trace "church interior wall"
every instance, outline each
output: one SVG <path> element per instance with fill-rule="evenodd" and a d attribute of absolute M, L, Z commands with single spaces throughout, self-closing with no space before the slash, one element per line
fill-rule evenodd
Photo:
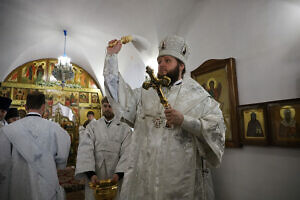
<path fill-rule="evenodd" d="M 162 28 L 163 32 L 156 33 L 160 37 L 164 37 L 163 33 L 176 33 L 186 38 L 192 49 L 191 56 L 189 60 L 186 75 L 208 59 L 221 59 L 231 57 L 236 58 L 236 64 L 239 98 L 239 105 L 285 99 L 300 98 L 300 2 L 296 0 L 243 0 L 202 0 L 194 6 L 193 11 L 181 21 L 181 28 L 166 29 L 167 25 L 159 22 L 165 16 L 157 15 L 157 27 Z M 286 199 L 293 200 L 300 199 L 300 193 L 299 188 L 300 148 L 264 147 L 246 145 L 241 148 L 226 148 L 221 167 L 212 171 L 216 196 L 216 200 L 239 200 L 268 199 L 277 200 Z M 43 24 L 44 17 L 39 18 L 21 9 L 21 5 L 14 5 L 13 12 L 3 14 L 5 21 L 1 31 L 4 36 L 14 35 L 15 41 L 3 40 L 0 52 L 2 54 L 0 82 L 16 67 L 28 61 L 48 57 L 58 57 L 62 51 L 63 40 L 62 33 L 56 30 L 61 24 L 50 23 L 44 24 L 43 28 L 34 32 L 30 41 L 22 37 L 22 32 L 27 32 L 27 26 L 34 24 Z M 104 51 L 106 43 L 113 36 L 90 30 L 87 23 L 85 27 L 80 26 L 72 27 L 68 42 L 70 51 L 69 55 L 75 63 L 84 66 L 88 73 L 103 87 L 102 67 L 104 60 Z M 132 46 L 126 46 L 128 54 L 121 52 L 119 56 L 122 65 L 129 66 L 120 71 L 131 87 L 139 87 L 144 79 L 144 69 L 139 66 L 143 63 Z M 123 31 L 120 33 L 115 32 L 113 37 L 130 33 L 130 26 L 126 30 L 124 25 L 115 26 Z M 21 43 L 16 50 L 12 47 L 12 43 Z M 18 20 L 26 17 L 27 23 L 21 24 Z M 66 24 L 72 25 L 72 19 L 66 19 Z M 104 26 L 110 31 L 115 31 L 108 26 Z M 156 45 L 158 40 L 151 41 Z M 40 30 L 44 34 L 37 34 Z M 153 23 L 149 29 L 153 29 Z M 141 30 L 136 31 L 141 34 Z"/>
<path fill-rule="evenodd" d="M 192 71 L 207 59 L 221 59 L 231 57 L 236 58 L 236 64 L 239 99 L 239 105 L 300 97 L 300 16 L 300 1 L 246 1 L 230 0 L 228 1 L 204 1 L 199 10 L 198 17 L 194 20 L 194 24 L 187 34 L 187 39 L 192 45 L 192 51 L 189 63 Z M 299 175 L 300 163 L 300 150 L 296 148 L 244 146 L 240 148 L 234 148 L 226 149 L 221 167 L 213 171 L 216 196 L 217 200 L 284 199 L 300 199 L 300 193 L 298 187 L 300 183 Z"/>

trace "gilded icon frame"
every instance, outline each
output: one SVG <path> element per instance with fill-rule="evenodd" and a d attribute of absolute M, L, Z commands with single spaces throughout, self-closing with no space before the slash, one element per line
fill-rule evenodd
<path fill-rule="evenodd" d="M 239 128 L 238 117 L 238 112 L 237 108 L 239 103 L 238 100 L 237 80 L 236 76 L 235 59 L 233 58 L 228 58 L 226 59 L 211 59 L 206 61 L 202 64 L 196 69 L 191 72 L 191 77 L 197 81 L 201 85 L 220 103 L 220 107 L 223 113 L 224 118 L 227 130 L 226 131 L 226 138 L 225 142 L 227 147 L 240 147 L 241 145 L 238 132 Z M 210 88 L 208 90 L 208 84 Z"/>
<path fill-rule="evenodd" d="M 300 147 L 300 98 L 292 99 L 284 100 L 269 102 L 267 106 L 269 123 L 269 129 L 271 134 L 272 140 L 272 145 L 290 147 Z"/>
<path fill-rule="evenodd" d="M 265 103 L 260 103 L 258 104 L 251 104 L 247 105 L 239 106 L 238 110 L 239 110 L 240 133 L 240 137 L 242 144 L 257 145 L 268 145 L 270 142 L 270 138 L 268 130 L 269 123 L 268 125 L 267 110 L 267 108 Z"/>

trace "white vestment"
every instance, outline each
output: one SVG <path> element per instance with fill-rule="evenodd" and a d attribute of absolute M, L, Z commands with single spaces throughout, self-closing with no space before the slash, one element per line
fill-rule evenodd
<path fill-rule="evenodd" d="M 78 148 L 75 175 L 76 178 L 86 178 L 85 172 L 91 171 L 95 172 L 99 180 L 112 178 L 114 173 L 122 172 L 126 172 L 128 167 L 128 157 L 126 151 L 130 143 L 131 135 L 131 130 L 128 125 L 114 118 L 108 126 L 103 117 L 95 121 L 91 121 L 87 126 L 85 130 L 81 136 L 80 141 Z M 87 200 L 94 199 L 92 191 L 88 185 L 89 179 L 87 182 L 85 189 L 85 195 Z"/>
<path fill-rule="evenodd" d="M 9 124 L 5 121 L 7 120 L 2 119 L 4 120 L 0 120 L 0 128 L 1 128 L 6 125 L 7 125 Z"/>
<path fill-rule="evenodd" d="M 128 171 L 123 182 L 123 186 L 120 199 L 137 200 L 194 200 L 198 199 L 205 200 L 214 198 L 214 196 L 209 167 L 215 167 L 219 165 L 224 151 L 225 137 L 225 127 L 222 113 L 217 102 L 195 81 L 186 75 L 181 84 L 173 86 L 169 88 L 163 88 L 163 92 L 168 99 L 170 106 L 184 115 L 184 120 L 181 127 L 166 128 L 166 119 L 164 113 L 164 109 L 156 92 L 153 88 L 147 90 L 140 88 L 132 90 L 129 85 L 125 83 L 118 71 L 117 55 L 110 56 L 108 54 L 105 60 L 104 72 L 105 84 L 110 103 L 115 111 L 119 115 L 126 119 L 134 128 L 130 156 L 133 158 Z"/>
<path fill-rule="evenodd" d="M 67 132 L 55 123 L 37 116 L 28 116 L 6 126 L 0 129 L 0 200 L 55 200 L 64 198 L 64 190 L 59 184 L 57 173 L 57 169 L 63 169 L 66 165 L 70 147 L 70 137 Z"/>
<path fill-rule="evenodd" d="M 80 143 L 82 135 L 84 134 L 86 128 L 83 126 L 79 126 L 79 140 L 78 145 Z M 90 121 L 96 121 L 96 119 L 94 118 Z M 90 123 L 90 122 L 89 121 L 89 123 Z"/>

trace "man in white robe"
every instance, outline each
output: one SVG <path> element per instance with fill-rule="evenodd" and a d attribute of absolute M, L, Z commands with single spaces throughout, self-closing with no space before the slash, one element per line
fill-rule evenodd
<path fill-rule="evenodd" d="M 5 117 L 5 121 L 9 124 L 14 122 L 15 121 L 19 120 L 20 119 L 19 112 L 17 108 L 9 108 L 9 109 Z"/>
<path fill-rule="evenodd" d="M 86 128 L 86 127 L 91 121 L 95 121 L 96 120 L 94 114 L 94 112 L 92 111 L 88 111 L 87 116 L 87 120 L 84 122 L 83 127 Z"/>
<path fill-rule="evenodd" d="M 168 36 L 160 43 L 158 59 L 158 78 L 168 75 L 171 79 L 171 86 L 162 89 L 169 102 L 169 107 L 164 109 L 156 92 L 153 88 L 147 90 L 140 88 L 133 90 L 126 84 L 118 71 L 117 55 L 122 45 L 119 40 L 114 47 L 107 47 L 107 55 L 105 61 L 104 72 L 105 84 L 107 92 L 110 96 L 109 101 L 119 114 L 134 127 L 131 154 L 133 158 L 124 180 L 121 195 L 122 199 L 135 200 L 194 200 L 198 199 L 205 200 L 214 198 L 209 167 L 215 167 L 219 165 L 224 151 L 225 135 L 225 127 L 222 113 L 217 102 L 195 81 L 187 76 L 183 77 L 187 60 L 189 53 L 189 49 L 183 38 L 176 36 Z M 117 42 L 113 39 L 110 44 Z"/>
<path fill-rule="evenodd" d="M 70 147 L 70 135 L 56 123 L 52 122 L 41 117 L 45 108 L 45 95 L 39 92 L 29 93 L 26 102 L 26 107 L 29 113 L 23 118 L 0 129 L 0 200 L 57 200 L 64 199 L 64 193 L 63 189 L 59 184 L 57 173 L 57 169 L 63 169 L 66 165 Z"/>
<path fill-rule="evenodd" d="M 128 163 L 127 148 L 129 147 L 131 136 L 131 130 L 127 124 L 122 122 L 115 117 L 111 107 L 106 97 L 104 97 L 101 102 L 101 109 L 103 117 L 95 121 L 91 121 L 87 126 L 81 137 L 78 149 L 75 176 L 77 178 L 86 178 L 85 199 L 90 200 L 94 200 L 93 192 L 89 187 L 88 183 L 90 182 L 95 183 L 100 180 L 109 179 L 116 183 L 119 182 L 119 189 L 121 186 L 121 181 L 128 167 Z"/>
<path fill-rule="evenodd" d="M 81 140 L 81 138 L 82 134 L 83 135 L 87 125 L 92 121 L 96 121 L 94 114 L 94 112 L 92 111 L 88 111 L 87 116 L 88 119 L 86 120 L 82 126 L 79 126 L 79 144 Z"/>
<path fill-rule="evenodd" d="M 4 97 L 0 97 L 0 128 L 8 124 L 6 120 L 5 119 L 7 113 L 9 109 L 10 105 L 12 101 L 10 98 Z"/>

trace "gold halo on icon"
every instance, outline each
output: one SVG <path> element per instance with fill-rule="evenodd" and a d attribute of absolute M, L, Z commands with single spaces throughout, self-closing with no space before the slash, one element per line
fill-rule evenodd
<path fill-rule="evenodd" d="M 294 119 L 295 115 L 295 109 L 291 106 L 285 106 L 281 107 L 280 111 L 280 115 L 282 119 L 286 118 L 284 116 L 284 111 L 288 109 L 291 111 L 291 118 Z"/>
<path fill-rule="evenodd" d="M 212 78 L 208 79 L 207 83 L 206 83 L 208 88 L 210 88 L 209 82 L 210 83 L 212 80 L 214 83 L 214 87 L 217 87 L 217 82 L 215 78 Z"/>

